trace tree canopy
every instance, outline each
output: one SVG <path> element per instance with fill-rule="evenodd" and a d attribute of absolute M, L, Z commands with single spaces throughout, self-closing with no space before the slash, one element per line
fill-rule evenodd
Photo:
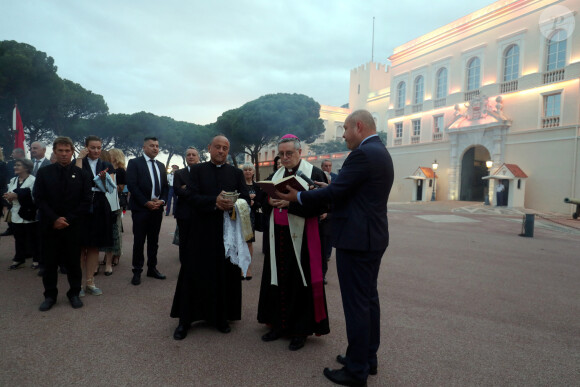
<path fill-rule="evenodd" d="M 159 116 L 144 111 L 132 114 L 110 114 L 104 97 L 84 88 L 78 83 L 59 77 L 54 59 L 31 45 L 14 41 L 0 41 L 0 142 L 6 154 L 10 154 L 13 145 L 12 112 L 16 102 L 20 111 L 28 144 L 37 141 L 49 142 L 57 136 L 69 136 L 79 151 L 84 145 L 84 139 L 90 134 L 102 137 L 104 149 L 115 147 L 123 150 L 127 156 L 139 156 L 142 151 L 143 137 L 154 136 L 159 139 L 162 152 L 167 153 L 167 166 L 175 155 L 183 156 L 189 146 L 195 146 L 200 152 L 200 157 L 204 159 L 206 147 L 214 136 L 221 133 L 228 137 L 231 146 L 230 153 L 235 166 L 245 153 L 250 156 L 253 163 L 257 165 L 259 152 L 286 133 L 293 133 L 306 143 L 312 143 L 324 130 L 323 121 L 319 118 L 320 105 L 311 98 L 300 94 L 269 94 L 247 103 L 238 108 L 224 112 L 215 123 L 204 125 L 175 120 L 171 117 Z"/>
<path fill-rule="evenodd" d="M 231 147 L 230 153 L 235 163 L 236 155 L 242 153 L 249 155 L 253 164 L 258 164 L 258 153 L 266 146 L 270 145 L 283 135 L 289 133 L 296 134 L 304 143 L 311 143 L 325 130 L 323 122 L 320 118 L 320 105 L 311 98 L 300 94 L 293 94 L 280 93 L 266 95 L 245 104 L 239 108 L 227 111 L 219 117 L 215 125 L 216 130 L 226 135 L 230 141 Z M 255 178 L 259 179 L 259 169 Z"/>

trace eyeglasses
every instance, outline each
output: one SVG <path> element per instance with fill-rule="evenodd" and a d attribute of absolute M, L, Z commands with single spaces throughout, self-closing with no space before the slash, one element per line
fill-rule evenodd
<path fill-rule="evenodd" d="M 288 151 L 284 152 L 279 152 L 278 155 L 281 158 L 285 158 L 283 157 L 290 158 L 297 152 L 293 151 Z"/>

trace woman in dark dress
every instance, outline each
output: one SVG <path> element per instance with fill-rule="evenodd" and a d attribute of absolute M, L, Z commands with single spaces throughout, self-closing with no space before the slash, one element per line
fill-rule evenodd
<path fill-rule="evenodd" d="M 255 235 L 255 222 L 256 214 L 257 210 L 261 208 L 263 193 L 258 186 L 254 180 L 255 168 L 253 164 L 249 163 L 243 165 L 243 171 L 245 182 L 249 192 L 251 201 L 250 206 L 251 211 L 250 214 L 251 219 L 252 229 Z M 255 242 L 255 236 L 247 242 L 251 257 L 253 255 L 253 242 Z M 251 272 L 249 266 L 245 280 L 251 280 L 252 278 Z"/>
<path fill-rule="evenodd" d="M 90 175 L 93 183 L 91 205 L 90 210 L 83 223 L 81 257 L 81 268 L 83 272 L 83 281 L 86 286 L 81 292 L 82 297 L 85 292 L 94 295 L 101 295 L 102 291 L 94 285 L 94 273 L 97 272 L 98 264 L 99 248 L 105 247 L 109 247 L 113 245 L 113 237 L 112 228 L 113 218 L 110 205 L 104 191 L 97 186 L 95 178 L 100 179 L 103 187 L 107 188 L 107 173 L 114 173 L 114 168 L 110 163 L 100 160 L 102 148 L 102 140 L 96 136 L 88 136 L 85 141 L 85 148 L 80 152 L 75 164 Z"/>

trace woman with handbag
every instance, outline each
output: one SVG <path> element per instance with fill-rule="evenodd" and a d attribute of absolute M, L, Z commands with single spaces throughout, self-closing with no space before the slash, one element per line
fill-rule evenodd
<path fill-rule="evenodd" d="M 15 244 L 15 256 L 9 268 L 11 270 L 23 267 L 26 258 L 32 255 L 33 261 L 32 268 L 36 268 L 38 265 L 37 259 L 38 255 L 36 236 L 37 231 L 36 208 L 33 201 L 32 194 L 35 178 L 31 173 L 33 169 L 33 164 L 31 160 L 25 159 L 20 159 L 15 161 L 14 168 L 15 177 L 11 179 L 8 185 L 8 191 L 2 196 L 6 201 L 12 204 L 10 212 L 10 222 L 13 227 Z M 32 252 L 28 252 L 27 249 L 32 249 Z"/>
<path fill-rule="evenodd" d="M 81 268 L 83 272 L 83 278 L 84 286 L 80 294 L 81 298 L 86 293 L 97 296 L 101 295 L 102 291 L 95 284 L 94 275 L 98 270 L 99 249 L 103 247 L 109 247 L 113 245 L 113 234 L 112 230 L 113 218 L 109 202 L 105 194 L 116 188 L 109 185 L 111 178 L 107 175 L 113 172 L 114 167 L 110 163 L 102 161 L 100 157 L 102 150 L 102 141 L 99 137 L 91 135 L 85 139 L 85 148 L 81 150 L 76 161 L 76 166 L 83 169 L 83 171 L 91 176 L 92 186 L 90 211 L 85 217 L 83 224 L 81 248 Z"/>

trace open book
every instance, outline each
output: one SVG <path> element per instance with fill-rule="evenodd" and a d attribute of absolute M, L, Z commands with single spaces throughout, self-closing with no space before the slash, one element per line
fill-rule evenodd
<path fill-rule="evenodd" d="M 304 191 L 305 189 L 295 176 L 291 175 L 284 178 L 275 183 L 271 181 L 258 181 L 257 183 L 264 192 L 268 194 L 271 198 L 276 199 L 280 199 L 276 194 L 276 190 L 283 193 L 287 193 L 288 191 L 286 188 L 288 185 L 295 189 L 299 191 Z"/>

